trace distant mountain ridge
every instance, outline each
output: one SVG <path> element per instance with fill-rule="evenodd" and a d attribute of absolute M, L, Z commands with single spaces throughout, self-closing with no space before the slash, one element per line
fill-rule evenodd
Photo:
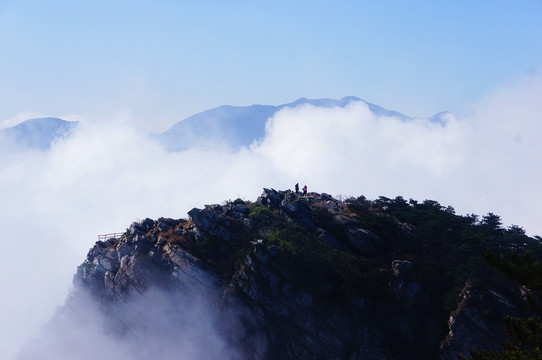
<path fill-rule="evenodd" d="M 54 141 L 60 138 L 69 136 L 79 122 L 67 121 L 52 117 L 38 118 L 30 119 L 12 127 L 4 129 L 0 129 L 0 139 L 12 148 L 19 150 L 24 150 L 28 149 L 44 151 L 49 149 Z"/>
<path fill-rule="evenodd" d="M 301 98 L 291 103 L 279 105 L 260 105 L 240 106 L 224 105 L 195 114 L 183 120 L 177 122 L 167 130 L 161 133 L 151 135 L 168 151 L 182 151 L 195 147 L 206 147 L 210 145 L 223 145 L 235 150 L 250 146 L 253 142 L 265 137 L 265 125 L 268 119 L 282 109 L 289 107 L 295 107 L 306 104 L 321 108 L 344 107 L 354 101 L 365 103 L 371 112 L 378 116 L 395 117 L 403 121 L 411 121 L 413 118 L 396 111 L 386 109 L 353 96 L 349 96 L 341 99 L 330 99 L 326 98 L 316 99 Z M 72 122 L 52 117 L 31 119 L 12 127 L 0 130 L 0 141 L 17 150 L 24 150 L 28 149 L 44 151 L 48 150 L 54 141 L 60 138 L 68 136 L 77 126 L 78 122 Z M 445 125 L 449 112 L 441 112 L 428 119 L 433 122 Z"/>
<path fill-rule="evenodd" d="M 404 121 L 410 121 L 412 118 L 398 112 L 385 109 L 353 96 L 349 96 L 341 99 L 313 99 L 301 98 L 293 102 L 276 106 L 268 105 L 233 106 L 225 105 L 196 114 L 176 123 L 169 129 L 162 133 L 154 135 L 156 139 L 169 151 L 180 151 L 188 149 L 196 145 L 204 146 L 210 142 L 227 145 L 234 149 L 250 146 L 254 141 L 262 138 L 265 134 L 265 125 L 267 120 L 283 108 L 308 104 L 313 106 L 325 108 L 338 107 L 343 108 L 353 101 L 360 101 L 365 103 L 373 113 L 379 116 L 390 116 L 397 117 Z"/>

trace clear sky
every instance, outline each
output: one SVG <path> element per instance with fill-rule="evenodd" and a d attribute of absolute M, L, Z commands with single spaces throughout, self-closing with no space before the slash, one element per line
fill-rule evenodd
<path fill-rule="evenodd" d="M 146 130 L 160 131 L 191 114 L 224 104 L 243 105 L 259 103 L 276 105 L 293 101 L 300 97 L 318 98 L 322 97 L 339 98 L 351 94 L 386 108 L 421 117 L 447 110 L 459 115 L 467 113 L 471 105 L 499 85 L 541 70 L 542 61 L 542 0 L 488 1 L 338 1 L 174 1 L 64 1 L 0 0 L 0 125 L 5 126 L 30 115 L 64 116 L 69 115 L 98 118 L 127 114 Z"/>

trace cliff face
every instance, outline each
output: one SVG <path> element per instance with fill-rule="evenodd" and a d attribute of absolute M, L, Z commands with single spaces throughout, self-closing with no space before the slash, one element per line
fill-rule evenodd
<path fill-rule="evenodd" d="M 370 202 L 362 198 L 339 201 L 326 194 L 299 195 L 292 192 L 266 189 L 254 204 L 238 200 L 221 205 L 211 205 L 189 211 L 189 219 L 148 219 L 131 225 L 121 237 L 96 243 L 74 277 L 75 291 L 65 307 L 91 299 L 100 314 L 105 314 L 102 326 L 107 329 L 109 338 L 151 339 L 160 333 L 160 349 L 173 348 L 180 342 L 212 337 L 213 351 L 191 353 L 201 358 L 284 359 L 457 359 L 458 353 L 467 356 L 469 349 L 497 349 L 504 338 L 503 315 L 520 315 L 525 308 L 516 285 L 503 279 L 482 264 L 477 264 L 462 277 L 456 276 L 461 268 L 462 253 L 452 256 L 449 246 L 465 229 L 450 230 L 464 220 L 439 207 L 431 208 L 450 221 L 442 235 L 436 229 L 433 238 L 420 227 L 424 220 L 415 226 L 390 215 L 390 207 L 397 202 Z M 144 355 L 155 341 L 139 342 L 132 358 Z M 473 276 L 492 280 L 479 285 L 456 286 Z M 157 292 L 161 301 L 147 303 L 143 308 L 133 305 Z M 193 325 L 209 317 L 213 317 L 197 332 Z M 187 320 L 183 314 L 198 314 L 202 312 L 201 316 Z M 150 324 L 159 324 L 148 333 L 143 330 Z M 450 236 L 450 243 L 443 244 L 443 236 Z M 423 217 L 420 211 L 413 219 Z M 148 319 L 148 312 L 156 315 Z"/>

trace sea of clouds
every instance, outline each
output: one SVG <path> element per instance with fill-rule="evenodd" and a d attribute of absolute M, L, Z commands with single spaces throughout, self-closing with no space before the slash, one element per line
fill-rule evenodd
<path fill-rule="evenodd" d="M 72 276 L 99 234 L 123 231 L 134 221 L 148 217 L 186 218 L 190 208 L 237 198 L 255 200 L 264 187 L 291 189 L 296 182 L 312 191 L 328 193 L 335 196 L 365 196 L 372 199 L 382 196 L 437 200 L 444 206 L 452 205 L 459 214 L 492 212 L 501 216 L 505 225 L 517 224 L 533 235 L 542 235 L 541 207 L 542 147 L 542 78 L 534 75 L 489 94 L 464 119 L 448 115 L 444 125 L 422 119 L 405 122 L 393 117 L 379 117 L 373 114 L 363 102 L 352 102 L 344 108 L 319 108 L 309 105 L 283 109 L 267 121 L 265 137 L 251 146 L 237 151 L 217 145 L 175 153 L 166 152 L 147 134 L 139 131 L 125 119 L 108 119 L 104 121 L 81 121 L 76 131 L 68 138 L 56 142 L 48 152 L 12 152 L 9 148 L 0 146 L 0 241 L 3 249 L 0 264 L 0 286 L 3 290 L 0 335 L 2 358 L 14 360 L 24 343 L 40 335 L 42 327 L 65 300 L 71 287 Z"/>

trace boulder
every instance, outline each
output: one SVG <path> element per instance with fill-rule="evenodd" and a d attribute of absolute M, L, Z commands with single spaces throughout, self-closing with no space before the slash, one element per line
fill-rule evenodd
<path fill-rule="evenodd" d="M 412 264 L 410 261 L 406 260 L 393 260 L 391 264 L 392 270 L 393 270 L 393 274 L 395 277 L 399 277 L 403 278 L 407 277 L 410 273 L 412 269 Z"/>
<path fill-rule="evenodd" d="M 207 206 L 203 209 L 194 208 L 188 212 L 188 214 L 196 226 L 209 235 L 216 236 L 228 242 L 231 238 L 231 233 L 229 230 L 230 222 L 221 212 L 223 208 L 219 205 L 210 205 L 212 206 Z"/>
<path fill-rule="evenodd" d="M 379 247 L 378 244 L 381 241 L 380 238 L 371 232 L 365 229 L 354 227 L 349 227 L 347 230 L 346 237 L 347 241 L 360 253 L 365 255 L 369 255 L 375 252 L 375 250 Z"/>
<path fill-rule="evenodd" d="M 158 230 L 161 232 L 166 232 L 170 230 L 171 228 L 171 226 L 165 222 L 159 222 L 157 226 Z"/>
<path fill-rule="evenodd" d="M 304 200 L 298 199 L 294 196 L 293 199 L 286 197 L 282 200 L 279 207 L 280 209 L 280 214 L 285 216 L 291 221 L 310 230 L 315 230 L 314 216 L 310 207 Z"/>
<path fill-rule="evenodd" d="M 262 195 L 257 199 L 257 202 L 264 205 L 269 207 L 271 209 L 277 209 L 279 206 L 283 196 L 277 191 L 273 189 L 269 189 L 265 188 L 264 187 Z"/>

